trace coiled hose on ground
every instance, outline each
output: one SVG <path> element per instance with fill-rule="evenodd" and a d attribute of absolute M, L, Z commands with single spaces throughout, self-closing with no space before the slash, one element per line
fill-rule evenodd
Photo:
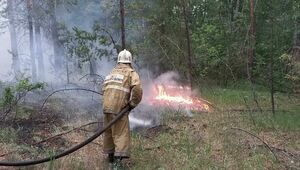
<path fill-rule="evenodd" d="M 88 144 L 94 140 L 102 134 L 108 129 L 116 122 L 126 113 L 128 112 L 130 107 L 128 105 L 124 108 L 123 108 L 111 122 L 107 124 L 104 128 L 97 130 L 97 132 L 86 140 L 81 143 L 70 148 L 59 154 L 45 158 L 36 160 L 19 161 L 15 162 L 7 162 L 3 161 L 2 163 L 0 160 L 0 166 L 26 166 L 39 164 L 51 161 L 63 157 L 72 153 L 83 147 Z"/>

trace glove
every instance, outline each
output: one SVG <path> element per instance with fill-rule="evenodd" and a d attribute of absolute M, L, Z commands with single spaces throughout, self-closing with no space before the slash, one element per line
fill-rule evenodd
<path fill-rule="evenodd" d="M 133 110 L 135 107 L 129 104 L 129 111 Z"/>

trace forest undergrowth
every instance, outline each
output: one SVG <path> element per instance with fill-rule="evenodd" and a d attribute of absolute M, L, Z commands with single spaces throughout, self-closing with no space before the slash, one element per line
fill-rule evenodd
<path fill-rule="evenodd" d="M 257 101 L 252 100 L 253 91 L 234 88 L 230 88 L 210 87 L 212 88 L 202 88 L 200 96 L 214 104 L 211 112 L 203 113 L 193 112 L 193 116 L 189 117 L 184 111 L 178 110 L 167 110 L 162 113 L 162 118 L 161 125 L 151 128 L 134 130 L 132 134 L 132 152 L 130 164 L 127 165 L 129 169 L 221 169 L 300 169 L 300 145 L 299 141 L 300 135 L 300 117 L 299 113 L 300 109 L 300 101 L 298 98 L 284 94 L 276 94 L 276 111 L 274 116 L 270 110 L 269 93 L 263 89 L 256 91 Z M 64 158 L 40 165 L 35 166 L 9 169 L 20 169 L 24 170 L 37 169 L 108 169 L 102 151 L 102 136 L 95 141 L 82 149 Z M 24 136 L 17 135 L 18 127 L 10 127 L 8 128 L 1 128 L 0 134 L 1 138 L 1 152 L 9 151 L 8 147 L 17 147 L 18 140 Z M 88 137 L 87 130 L 76 130 L 61 137 L 47 145 L 51 147 L 62 146 L 64 142 L 68 146 L 76 144 Z M 50 123 L 54 131 L 60 131 L 67 130 L 58 125 Z M 8 157 L 1 155 L 0 160 Z M 8 169 L 5 167 L 1 167 L 0 169 Z M 14 157 L 17 158 L 22 159 L 22 157 Z"/>
<path fill-rule="evenodd" d="M 210 88 L 203 90 L 202 97 L 212 102 L 215 106 L 214 110 L 210 113 L 194 113 L 193 118 L 187 117 L 183 112 L 176 113 L 172 112 L 166 113 L 167 117 L 163 125 L 165 129 L 155 135 L 148 137 L 149 133 L 141 134 L 137 133 L 134 138 L 134 152 L 133 156 L 134 169 L 299 169 L 300 165 L 300 145 L 299 141 L 300 135 L 300 114 L 299 99 L 282 94 L 276 95 L 276 106 L 277 110 L 274 116 L 270 110 L 269 98 L 269 94 L 264 90 L 256 92 L 259 108 L 255 102 L 251 100 L 252 91 L 223 88 Z"/>

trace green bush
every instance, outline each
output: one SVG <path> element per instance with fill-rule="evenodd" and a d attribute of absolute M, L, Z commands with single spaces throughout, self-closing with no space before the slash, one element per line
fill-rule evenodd
<path fill-rule="evenodd" d="M 27 93 L 35 90 L 39 90 L 44 88 L 44 83 L 31 83 L 28 77 L 27 78 L 21 79 L 16 85 L 8 86 L 4 88 L 4 91 L 0 99 L 0 110 L 2 110 L 0 116 L 0 118 L 4 119 L 7 115 L 9 113 L 13 110 L 18 108 L 17 107 L 18 103 L 27 95 Z"/>

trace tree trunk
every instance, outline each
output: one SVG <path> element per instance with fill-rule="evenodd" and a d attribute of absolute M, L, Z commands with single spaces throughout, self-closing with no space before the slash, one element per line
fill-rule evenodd
<path fill-rule="evenodd" d="M 185 31 L 187 44 L 187 53 L 188 69 L 188 79 L 191 89 L 193 86 L 193 70 L 192 53 L 191 45 L 190 34 L 190 29 L 189 24 L 188 15 L 187 11 L 188 3 L 189 2 L 185 1 L 183 3 L 183 11 L 185 27 Z"/>
<path fill-rule="evenodd" d="M 32 79 L 33 83 L 34 82 L 37 80 L 36 65 L 34 51 L 34 35 L 33 26 L 32 9 L 32 0 L 27 0 L 28 19 L 29 38 L 30 48 L 31 65 Z"/>
<path fill-rule="evenodd" d="M 33 13 L 35 17 L 34 19 L 35 19 L 34 29 L 35 31 L 35 56 L 37 60 L 37 64 L 38 80 L 40 81 L 44 81 L 45 75 L 44 60 L 42 44 L 41 26 L 41 18 L 38 18 L 36 11 L 33 11 L 39 7 L 37 6 L 38 0 L 32 0 Z"/>
<path fill-rule="evenodd" d="M 236 13 L 240 12 L 240 0 L 236 0 L 235 14 L 238 14 Z"/>
<path fill-rule="evenodd" d="M 56 0 L 52 1 L 49 1 L 50 5 L 49 3 L 50 11 L 51 33 L 53 45 L 54 55 L 54 67 L 56 71 L 56 75 L 58 76 L 62 75 L 60 74 L 63 69 L 64 63 L 64 51 L 63 46 L 59 39 L 58 27 L 58 23 L 56 17 Z"/>
<path fill-rule="evenodd" d="M 41 28 L 39 24 L 36 24 L 35 26 L 35 30 L 36 46 L 36 54 L 38 62 L 38 78 L 40 81 L 44 81 L 45 74 L 44 61 L 43 51 L 42 47 L 41 34 Z"/>
<path fill-rule="evenodd" d="M 300 61 L 300 36 L 299 38 L 300 32 L 299 33 L 300 27 L 300 17 L 296 17 L 294 21 L 294 32 L 293 39 L 292 56 L 297 60 L 295 61 Z"/>
<path fill-rule="evenodd" d="M 250 27 L 249 44 L 250 44 L 248 50 L 248 62 L 247 67 L 248 79 L 252 82 L 250 83 L 254 83 L 253 71 L 254 63 L 254 54 L 255 42 L 256 36 L 255 27 L 255 23 L 254 6 L 254 0 L 250 0 Z"/>
<path fill-rule="evenodd" d="M 230 22 L 232 23 L 234 20 L 235 12 L 234 8 L 235 10 L 235 4 L 236 6 L 235 0 L 231 0 L 230 2 L 229 0 L 230 12 Z"/>
<path fill-rule="evenodd" d="M 97 65 L 96 60 L 97 62 L 96 58 L 92 57 L 89 62 L 90 66 L 90 74 L 93 78 L 93 82 L 96 83 L 97 82 L 97 78 L 96 78 L 95 74 L 97 74 Z"/>
<path fill-rule="evenodd" d="M 14 71 L 15 77 L 18 78 L 19 78 L 20 72 L 20 64 L 18 52 L 18 47 L 16 31 L 15 26 L 16 26 L 15 19 L 15 11 L 14 7 L 15 3 L 15 0 L 8 0 L 7 3 L 8 14 L 9 24 L 10 37 L 11 41 L 11 45 L 12 63 L 12 68 Z"/>
<path fill-rule="evenodd" d="M 120 11 L 121 27 L 121 32 L 122 46 L 122 50 L 126 48 L 125 33 L 125 13 L 124 4 L 124 0 L 120 0 Z"/>
<path fill-rule="evenodd" d="M 271 104 L 273 116 L 275 116 L 275 108 L 274 91 L 274 74 L 273 76 L 274 66 L 273 45 L 274 44 L 273 39 L 274 25 L 273 21 L 274 22 L 273 18 L 271 18 L 271 43 L 270 62 L 270 88 L 271 100 Z"/>
<path fill-rule="evenodd" d="M 94 58 L 91 58 L 89 63 L 90 65 L 90 74 L 92 75 L 97 74 L 97 69 L 96 58 L 92 57 Z"/>
<path fill-rule="evenodd" d="M 70 82 L 70 78 L 69 67 L 69 63 L 68 59 L 66 59 L 65 64 L 66 69 L 67 83 L 68 85 Z"/>

